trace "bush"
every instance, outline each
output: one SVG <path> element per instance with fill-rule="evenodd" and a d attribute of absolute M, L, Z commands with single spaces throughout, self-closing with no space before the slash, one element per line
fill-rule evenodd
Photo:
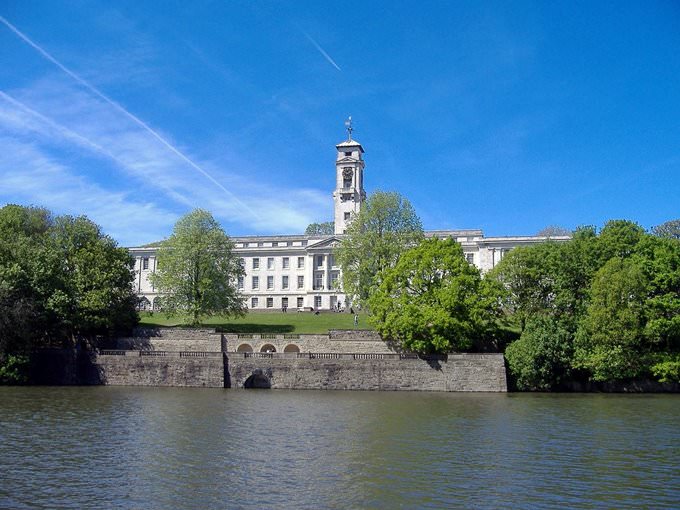
<path fill-rule="evenodd" d="M 573 356 L 573 338 L 570 332 L 566 329 L 554 318 L 545 316 L 535 316 L 528 321 L 520 339 L 509 345 L 505 354 L 511 372 L 518 390 L 530 390 L 547 391 L 557 387 L 571 375 L 570 369 Z"/>

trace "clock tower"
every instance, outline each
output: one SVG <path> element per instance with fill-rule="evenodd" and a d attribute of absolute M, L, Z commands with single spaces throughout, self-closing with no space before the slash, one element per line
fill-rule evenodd
<path fill-rule="evenodd" d="M 336 188 L 333 193 L 335 234 L 343 234 L 353 218 L 359 211 L 366 196 L 363 186 L 363 176 L 364 166 L 363 155 L 364 151 L 360 143 L 352 138 L 352 125 L 351 116 L 345 123 L 348 134 L 347 140 L 336 145 L 337 152 L 336 163 Z"/>

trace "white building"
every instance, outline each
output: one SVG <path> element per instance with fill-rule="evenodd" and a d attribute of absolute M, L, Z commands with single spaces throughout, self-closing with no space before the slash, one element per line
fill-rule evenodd
<path fill-rule="evenodd" d="M 242 258 L 246 275 L 238 280 L 238 286 L 245 297 L 249 309 L 259 310 L 304 309 L 329 310 L 345 306 L 346 297 L 338 288 L 342 273 L 333 255 L 333 249 L 339 242 L 353 216 L 358 213 L 366 196 L 364 189 L 364 149 L 358 141 L 351 139 L 351 123 L 348 127 L 348 139 L 336 145 L 336 187 L 333 193 L 335 234 L 330 236 L 291 235 L 234 237 L 235 253 Z M 508 237 L 484 237 L 482 230 L 439 230 L 426 232 L 426 237 L 455 238 L 462 246 L 467 260 L 485 272 L 494 267 L 511 248 L 546 241 L 545 237 L 522 236 Z M 147 278 L 156 268 L 156 247 L 129 248 L 135 260 L 135 288 L 143 309 L 159 309 L 160 296 Z M 553 240 L 565 240 L 569 237 L 554 237 Z"/>

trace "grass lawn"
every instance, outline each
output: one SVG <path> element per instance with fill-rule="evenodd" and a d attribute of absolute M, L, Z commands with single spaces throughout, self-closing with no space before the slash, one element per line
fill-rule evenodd
<path fill-rule="evenodd" d="M 224 332 L 247 333 L 285 333 L 308 334 L 322 334 L 327 333 L 329 329 L 354 329 L 354 316 L 348 313 L 321 312 L 318 316 L 310 312 L 290 312 L 286 313 L 278 312 L 254 312 L 250 311 L 243 318 L 228 318 L 217 316 L 206 319 L 200 326 L 217 328 Z M 167 327 L 180 326 L 187 326 L 186 318 L 178 317 L 168 318 L 165 314 L 161 313 L 140 312 L 140 326 L 163 326 Z M 367 314 L 359 314 L 359 322 L 358 329 L 374 329 L 367 323 Z"/>

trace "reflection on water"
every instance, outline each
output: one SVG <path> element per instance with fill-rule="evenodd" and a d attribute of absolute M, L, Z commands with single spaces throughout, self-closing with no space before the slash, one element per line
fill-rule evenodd
<path fill-rule="evenodd" d="M 556 395 L 222 390 L 218 389 L 104 387 L 34 388 L 0 388 L 0 508 L 410 508 L 623 507 L 677 508 L 680 501 L 680 395 Z"/>

